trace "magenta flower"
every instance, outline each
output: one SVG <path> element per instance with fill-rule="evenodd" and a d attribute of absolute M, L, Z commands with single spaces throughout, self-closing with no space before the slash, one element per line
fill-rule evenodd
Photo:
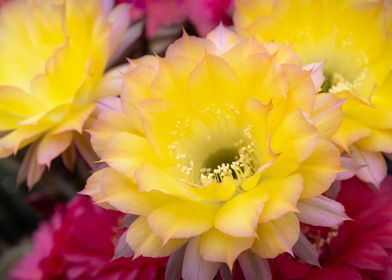
<path fill-rule="evenodd" d="M 148 37 L 152 37 L 157 30 L 161 27 L 175 23 L 180 23 L 184 21 L 188 18 L 196 28 L 200 35 L 204 36 L 221 22 L 226 25 L 232 24 L 231 16 L 232 0 L 117 0 L 118 3 L 132 3 L 134 6 L 132 10 L 133 18 L 136 19 L 139 15 L 144 14 L 146 18 L 146 28 Z"/>
<path fill-rule="evenodd" d="M 121 231 L 118 224 L 123 215 L 117 212 L 104 209 L 93 205 L 87 197 L 78 196 L 65 207 L 59 205 L 56 209 L 55 213 L 49 221 L 42 224 L 33 236 L 33 249 L 30 253 L 17 263 L 10 273 L 10 279 L 14 280 L 57 279 L 98 279 L 102 280 L 125 279 L 163 279 L 167 260 L 163 258 L 159 259 L 145 258 L 132 259 L 123 257 L 111 261 L 114 254 L 114 245 L 117 241 Z"/>
<path fill-rule="evenodd" d="M 272 267 L 274 279 L 344 279 L 348 280 L 355 279 L 392 279 L 392 177 L 387 177 L 382 184 L 380 191 L 372 191 L 366 184 L 355 178 L 343 182 L 337 200 L 344 205 L 347 213 L 353 220 L 347 221 L 336 230 L 324 228 L 304 228 L 306 236 L 310 239 L 320 253 L 320 260 L 321 269 L 307 264 L 301 263 L 286 255 L 282 255 L 272 262 Z"/>

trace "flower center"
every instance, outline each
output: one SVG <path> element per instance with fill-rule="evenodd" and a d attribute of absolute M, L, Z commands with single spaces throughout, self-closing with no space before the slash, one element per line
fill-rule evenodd
<path fill-rule="evenodd" d="M 344 91 L 349 91 L 351 92 L 359 88 L 363 85 L 363 82 L 366 77 L 367 70 L 365 69 L 352 81 L 351 81 L 341 74 L 336 72 L 328 72 L 324 73 L 325 79 L 321 87 L 320 93 L 321 92 L 327 92 L 336 93 Z"/>
<path fill-rule="evenodd" d="M 221 182 L 226 177 L 231 177 L 237 181 L 239 185 L 247 178 L 251 176 L 255 173 L 255 168 L 257 155 L 252 144 L 249 144 L 238 148 L 239 143 L 238 142 L 234 145 L 238 147 L 229 149 L 225 148 L 221 149 L 207 158 L 203 166 L 200 170 L 200 180 L 203 185 L 207 185 L 213 181 Z"/>

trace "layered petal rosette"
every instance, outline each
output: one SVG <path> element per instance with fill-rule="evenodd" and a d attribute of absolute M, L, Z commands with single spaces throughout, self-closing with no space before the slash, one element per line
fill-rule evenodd
<path fill-rule="evenodd" d="M 94 101 L 103 96 L 117 94 L 116 89 L 120 87 L 114 71 L 103 78 L 105 69 L 118 53 L 125 40 L 124 34 L 129 23 L 129 14 L 127 5 L 121 5 L 112 10 L 113 2 L 106 0 L 68 0 L 50 1 L 40 0 L 36 1 L 19 0 L 7 2 L 0 8 L 0 131 L 2 132 L 0 142 L 0 157 L 7 157 L 33 142 L 37 141 L 26 154 L 26 162 L 21 175 L 23 179 L 27 177 L 30 186 L 37 181 L 44 170 L 45 165 L 49 166 L 51 161 L 70 146 L 75 132 L 81 132 L 85 122 L 94 109 Z"/>
<path fill-rule="evenodd" d="M 156 257 L 167 256 L 180 249 L 185 250 L 182 271 L 184 279 L 212 279 L 222 262 L 231 267 L 241 253 L 255 254 L 263 258 L 272 258 L 283 252 L 290 252 L 299 235 L 299 219 L 312 224 L 336 224 L 345 219 L 344 210 L 340 204 L 321 196 L 335 178 L 340 169 L 339 151 L 328 138 L 335 133 L 340 116 L 338 105 L 331 114 L 329 104 L 340 104 L 333 95 L 316 96 L 313 71 L 303 70 L 295 54 L 288 48 L 274 44 L 262 45 L 253 40 L 240 40 L 234 33 L 220 26 L 203 39 L 185 35 L 168 48 L 165 58 L 147 57 L 131 62 L 129 72 L 125 75 L 120 107 L 116 110 L 102 112 L 91 131 L 93 147 L 107 167 L 94 173 L 89 179 L 84 193 L 91 195 L 95 201 L 105 206 L 138 216 L 128 229 L 127 241 L 136 255 Z"/>
<path fill-rule="evenodd" d="M 392 105 L 392 46 L 390 1 L 367 1 L 335 0 L 327 1 L 245 0 L 237 0 L 234 21 L 239 32 L 245 36 L 253 37 L 260 41 L 265 42 L 273 41 L 291 44 L 305 64 L 323 62 L 325 80 L 320 91 L 333 93 L 340 97 L 347 100 L 343 106 L 344 115 L 340 129 L 333 139 L 340 147 L 362 166 L 357 175 L 363 180 L 378 186 L 386 174 L 386 165 L 380 152 L 392 153 L 392 113 L 390 109 Z"/>

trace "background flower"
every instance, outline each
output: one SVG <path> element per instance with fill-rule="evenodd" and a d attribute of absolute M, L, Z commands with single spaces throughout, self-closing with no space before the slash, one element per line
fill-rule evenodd
<path fill-rule="evenodd" d="M 392 15 L 388 9 L 389 1 L 352 1 L 348 0 L 338 1 L 307 1 L 303 0 L 294 2 L 281 0 L 276 1 L 268 0 L 236 0 L 235 24 L 239 32 L 246 37 L 253 37 L 262 42 L 274 41 L 292 45 L 305 64 L 320 62 L 324 63 L 324 72 L 325 80 L 319 91 L 333 93 L 346 100 L 343 106 L 343 120 L 338 132 L 333 138 L 334 142 L 339 145 L 343 152 L 347 153 L 362 166 L 356 173 L 361 179 L 378 187 L 386 174 L 386 165 L 381 152 L 391 153 L 392 149 L 391 95 L 392 75 L 392 35 L 388 26 Z"/>
<path fill-rule="evenodd" d="M 33 251 L 24 257 L 13 269 L 10 274 L 10 279 L 18 280 L 49 279 L 154 279 L 163 279 L 166 265 L 166 259 L 150 259 L 141 257 L 135 260 L 122 257 L 112 261 L 114 254 L 114 244 L 119 237 L 121 230 L 118 224 L 123 214 L 94 206 L 88 198 L 79 195 L 65 207 L 59 205 L 50 221 L 42 223 L 40 227 L 34 235 L 33 242 Z"/>
<path fill-rule="evenodd" d="M 343 182 L 337 200 L 343 204 L 352 221 L 347 221 L 337 229 L 325 228 L 307 228 L 307 235 L 320 253 L 320 259 L 321 269 L 297 261 L 288 256 L 280 256 L 274 262 L 273 271 L 275 279 L 390 279 L 392 275 L 392 218 L 391 214 L 392 208 L 392 177 L 387 177 L 381 185 L 380 191 L 376 192 L 368 188 L 366 184 L 354 178 Z"/>
<path fill-rule="evenodd" d="M 75 137 L 75 133 L 81 133 L 86 120 L 95 108 L 94 100 L 104 96 L 116 94 L 119 87 L 117 79 L 118 69 L 103 77 L 105 69 L 121 53 L 121 49 L 127 43 L 127 39 L 122 36 L 128 26 L 129 18 L 127 5 L 120 5 L 113 9 L 111 1 L 95 0 L 78 1 L 74 0 L 48 1 L 41 0 L 37 1 L 18 0 L 8 2 L 1 6 L 0 15 L 0 94 L 0 156 L 5 157 L 16 153 L 24 147 L 34 142 L 26 153 L 25 160 L 20 171 L 19 181 L 26 179 L 31 187 L 41 176 L 46 166 L 50 166 L 51 161 L 65 151 L 64 160 L 67 166 L 71 165 L 73 155 L 70 146 L 73 140 L 77 141 L 80 137 Z"/>
<path fill-rule="evenodd" d="M 140 16 L 144 12 L 146 19 L 146 25 L 147 35 L 151 37 L 162 27 L 172 24 L 184 22 L 188 18 L 195 27 L 200 35 L 204 36 L 221 22 L 228 25 L 231 24 L 231 16 L 232 0 L 163 0 L 118 0 L 119 3 L 131 3 L 135 5 L 131 12 Z"/>

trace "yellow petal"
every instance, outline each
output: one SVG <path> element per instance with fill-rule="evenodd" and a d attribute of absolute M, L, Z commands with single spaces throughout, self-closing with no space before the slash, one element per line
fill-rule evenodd
<path fill-rule="evenodd" d="M 93 174 L 89 179 L 86 186 L 86 190 L 82 193 L 91 195 L 95 202 L 100 204 L 107 203 L 113 207 L 123 212 L 136 215 L 147 215 L 159 207 L 167 203 L 174 201 L 174 199 L 162 193 L 154 191 L 150 192 L 138 192 L 137 186 L 133 183 L 131 179 L 111 168 L 105 168 Z"/>
<path fill-rule="evenodd" d="M 290 212 L 297 212 L 296 205 L 298 201 L 303 190 L 303 177 L 297 173 L 290 176 L 277 179 L 267 178 L 259 183 L 256 187 L 261 190 L 268 194 L 270 198 L 266 203 L 262 212 L 259 218 L 259 222 L 264 223 L 281 217 L 286 214 Z"/>
<path fill-rule="evenodd" d="M 92 128 L 87 130 L 91 136 L 91 142 L 95 152 L 101 157 L 102 157 L 110 138 L 112 137 L 115 132 L 129 132 L 133 133 L 137 131 L 135 131 L 125 115 L 121 112 L 115 111 L 106 111 L 99 114 L 97 121 L 95 121 Z"/>
<path fill-rule="evenodd" d="M 213 204 L 184 201 L 178 201 L 172 203 L 163 205 L 148 215 L 148 223 L 152 230 L 165 242 L 170 239 L 175 238 L 188 238 L 199 235 L 209 230 L 214 224 L 215 213 L 216 213 L 218 206 Z"/>
<path fill-rule="evenodd" d="M 113 168 L 126 175 L 133 178 L 135 170 L 144 163 L 156 161 L 156 155 L 153 150 L 151 146 L 145 138 L 138 135 L 126 132 L 118 132 L 112 136 L 109 140 L 105 150 L 103 154 L 102 159 L 107 163 Z"/>
<path fill-rule="evenodd" d="M 164 244 L 160 238 L 151 230 L 147 223 L 147 219 L 144 217 L 139 217 L 132 223 L 127 232 L 126 239 L 127 242 L 135 253 L 135 256 L 156 257 L 163 257 L 167 256 L 171 254 L 185 244 L 186 240 L 182 239 L 174 239 L 170 240 Z"/>
<path fill-rule="evenodd" d="M 235 261 L 240 254 L 251 247 L 254 241 L 254 238 L 243 238 L 235 237 L 222 233 L 214 228 L 200 236 L 200 254 L 202 257 L 204 259 L 211 262 L 215 262 L 226 263 L 231 270 Z"/>
<path fill-rule="evenodd" d="M 200 108 L 200 105 L 209 106 L 216 104 L 218 108 L 222 108 L 227 103 L 237 108 L 241 104 L 244 97 L 240 93 L 242 90 L 240 82 L 235 72 L 222 58 L 206 53 L 204 57 L 189 76 L 189 92 L 192 103 L 199 111 L 207 108 Z"/>
<path fill-rule="evenodd" d="M 280 254 L 286 252 L 292 254 L 292 248 L 297 241 L 299 236 L 300 231 L 299 222 L 297 218 L 294 214 L 290 213 L 276 220 L 274 220 L 264 224 L 259 224 L 257 232 L 259 239 L 256 239 L 252 247 L 253 252 L 255 252 L 259 257 L 266 258 L 274 258 Z"/>
<path fill-rule="evenodd" d="M 336 133 L 340 126 L 341 122 L 342 115 L 342 111 L 341 107 L 344 101 L 340 99 L 333 94 L 325 93 L 316 95 L 316 101 L 314 109 L 313 108 L 312 118 L 317 128 L 320 135 L 327 139 L 329 139 Z"/>
<path fill-rule="evenodd" d="M 217 49 L 212 42 L 208 40 L 191 36 L 190 36 L 184 32 L 183 37 L 179 39 L 169 46 L 166 52 L 166 57 L 170 57 L 181 56 L 188 58 L 194 61 L 199 61 L 204 56 L 206 52 L 212 53 Z"/>
<path fill-rule="evenodd" d="M 304 179 L 304 188 L 302 193 L 301 198 L 316 196 L 321 194 L 327 190 L 335 179 L 338 172 L 341 171 L 340 162 L 340 154 L 338 150 L 331 142 L 319 139 L 318 143 L 315 149 L 311 155 L 303 162 L 300 165 L 298 172 L 301 173 Z M 328 158 L 328 160 L 324 159 Z"/>
<path fill-rule="evenodd" d="M 238 195 L 225 203 L 218 211 L 215 218 L 215 227 L 222 232 L 236 237 L 254 237 L 258 222 L 259 216 L 265 203 L 269 198 L 263 190 L 259 189 L 253 189 L 249 191 Z"/>

